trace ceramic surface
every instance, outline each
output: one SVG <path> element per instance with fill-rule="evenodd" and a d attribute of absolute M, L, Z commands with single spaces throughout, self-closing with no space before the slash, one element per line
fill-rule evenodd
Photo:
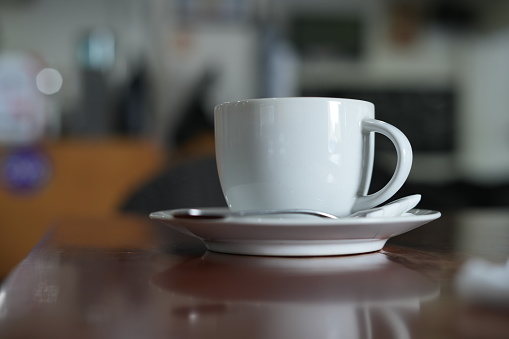
<path fill-rule="evenodd" d="M 177 210 L 162 211 L 151 213 L 151 218 L 162 222 L 179 231 L 197 238 L 201 239 L 209 250 L 217 252 L 236 254 L 276 256 L 310 256 L 341 255 L 373 252 L 382 249 L 388 239 L 416 228 L 440 217 L 440 212 L 420 209 L 415 209 L 399 217 L 328 219 L 313 217 L 300 218 L 280 217 L 234 217 L 217 220 L 183 219 L 173 218 L 172 213 Z M 218 211 L 227 212 L 227 208 L 210 208 Z"/>
<path fill-rule="evenodd" d="M 392 125 L 374 119 L 374 104 L 360 100 L 329 98 L 302 98 L 289 98 L 257 99 L 226 103 L 215 107 L 216 156 L 222 189 L 231 210 L 304 208 L 324 211 L 341 216 L 346 216 L 358 210 L 370 208 L 386 201 L 396 193 L 406 180 L 412 165 L 412 152 L 410 144 L 404 134 Z M 386 135 L 394 144 L 399 157 L 394 176 L 386 186 L 374 194 L 366 196 L 370 181 L 373 163 L 374 140 L 372 131 Z"/>

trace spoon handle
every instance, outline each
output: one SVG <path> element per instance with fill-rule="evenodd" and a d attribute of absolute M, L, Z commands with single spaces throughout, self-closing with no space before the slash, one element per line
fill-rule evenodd
<path fill-rule="evenodd" d="M 323 218 L 338 219 L 338 217 L 334 215 L 325 212 L 305 209 L 292 209 L 270 210 L 251 210 L 235 212 L 220 212 L 211 210 L 199 209 L 181 209 L 173 212 L 172 215 L 175 218 L 202 219 L 222 219 L 228 217 L 243 217 L 265 215 L 288 214 L 297 214 L 317 216 Z"/>
<path fill-rule="evenodd" d="M 339 217 L 329 213 L 321 211 L 305 209 L 289 209 L 273 210 L 269 209 L 263 210 L 250 210 L 234 212 L 227 212 L 196 208 L 189 209 L 180 209 L 173 211 L 172 216 L 175 218 L 200 219 L 221 219 L 229 217 L 242 217 L 268 215 L 289 214 L 293 214 L 308 215 L 332 219 L 341 219 Z M 357 212 L 344 218 L 369 217 L 391 217 L 398 216 L 416 206 L 420 200 L 421 196 L 417 194 L 396 200 L 383 206 Z"/>
<path fill-rule="evenodd" d="M 279 210 L 260 210 L 246 211 L 232 212 L 232 216 L 250 216 L 265 215 L 288 214 L 298 214 L 316 216 L 324 218 L 339 219 L 339 217 L 329 213 L 321 211 L 304 209 L 283 209 Z"/>

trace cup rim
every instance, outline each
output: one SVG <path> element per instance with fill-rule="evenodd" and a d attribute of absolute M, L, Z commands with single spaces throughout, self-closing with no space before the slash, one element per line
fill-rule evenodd
<path fill-rule="evenodd" d="M 247 104 L 252 103 L 260 103 L 267 102 L 265 103 L 280 101 L 308 101 L 312 100 L 329 101 L 344 101 L 361 103 L 375 106 L 372 102 L 366 100 L 350 98 L 334 97 L 322 97 L 312 96 L 308 97 L 304 96 L 300 97 L 299 95 L 294 97 L 275 97 L 259 98 L 245 99 L 234 101 L 229 101 L 221 103 L 216 105 L 216 107 L 231 105 Z"/>

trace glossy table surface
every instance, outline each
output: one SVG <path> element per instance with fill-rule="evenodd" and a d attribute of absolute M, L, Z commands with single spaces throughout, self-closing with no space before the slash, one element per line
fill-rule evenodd
<path fill-rule="evenodd" d="M 26 258 L 5 280 L 0 291 L 0 338 L 319 338 L 509 338 L 509 267 L 505 267 L 509 252 L 509 210 L 470 210 L 443 214 L 441 218 L 419 228 L 389 240 L 382 251 L 361 255 L 303 258 L 241 256 L 208 252 L 200 241 L 143 217 L 123 216 L 99 219 L 89 218 L 59 220 Z"/>

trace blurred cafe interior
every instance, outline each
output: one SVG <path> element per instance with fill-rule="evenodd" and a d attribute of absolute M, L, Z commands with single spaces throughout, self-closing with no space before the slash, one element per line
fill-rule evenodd
<path fill-rule="evenodd" d="M 369 100 L 376 105 L 376 117 L 399 127 L 410 139 L 416 156 L 410 178 L 398 195 L 422 193 L 422 207 L 445 211 L 470 207 L 506 207 L 509 203 L 509 2 L 501 0 L 406 0 L 84 0 L 0 0 L 0 280 L 23 258 L 55 219 L 73 216 L 97 217 L 122 212 L 146 213 L 162 209 L 224 204 L 214 170 L 213 107 L 220 102 L 260 97 L 309 96 L 345 97 Z M 378 137 L 373 190 L 387 182 L 395 157 L 391 144 Z M 192 188 L 194 198 L 181 195 L 182 184 Z M 202 163 L 202 168 L 189 169 L 190 162 Z"/>

